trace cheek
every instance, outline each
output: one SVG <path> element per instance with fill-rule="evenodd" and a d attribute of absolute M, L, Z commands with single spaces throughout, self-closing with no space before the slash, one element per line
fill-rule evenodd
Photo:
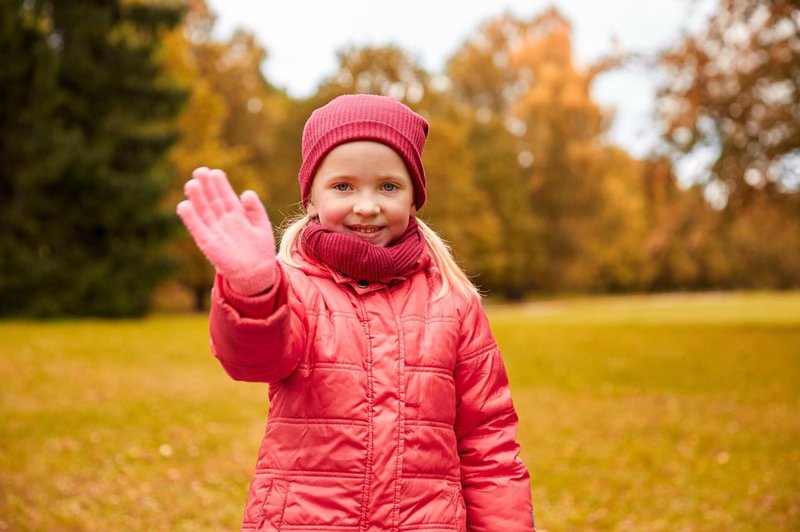
<path fill-rule="evenodd" d="M 404 201 L 395 203 L 391 208 L 392 213 L 394 217 L 404 219 L 411 217 L 416 216 L 416 210 L 413 205 L 414 204 L 408 205 Z"/>
<path fill-rule="evenodd" d="M 351 210 L 350 206 L 347 202 L 335 200 L 336 201 L 326 201 L 316 209 L 317 215 L 321 220 L 327 221 L 330 223 L 339 223 L 348 215 Z"/>

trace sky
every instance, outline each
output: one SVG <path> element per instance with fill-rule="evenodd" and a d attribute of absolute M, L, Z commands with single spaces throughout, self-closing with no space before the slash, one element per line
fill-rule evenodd
<path fill-rule="evenodd" d="M 653 53 L 678 41 L 682 33 L 702 27 L 716 4 L 715 0 L 415 0 L 390 1 L 365 0 L 206 0 L 217 17 L 215 35 L 226 40 L 237 27 L 253 32 L 268 54 L 263 67 L 267 79 L 296 97 L 305 97 L 314 93 L 319 82 L 337 68 L 336 52 L 347 47 L 398 45 L 433 75 L 442 72 L 447 59 L 486 21 L 507 11 L 518 17 L 531 18 L 553 5 L 572 22 L 575 60 L 581 65 L 587 65 L 618 47 L 627 52 Z M 655 78 L 642 68 L 629 67 L 617 72 L 601 75 L 592 87 L 593 96 L 603 107 L 613 109 L 616 114 L 609 133 L 611 140 L 623 146 L 636 156 L 643 156 L 654 146 L 658 136 L 658 127 L 654 117 Z"/>

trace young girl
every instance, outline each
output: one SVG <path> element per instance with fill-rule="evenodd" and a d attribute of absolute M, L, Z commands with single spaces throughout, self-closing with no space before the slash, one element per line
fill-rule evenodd
<path fill-rule="evenodd" d="M 529 476 L 516 443 L 517 420 L 503 363 L 475 288 L 455 263 L 443 241 L 415 215 L 426 200 L 426 179 L 421 158 L 429 124 L 420 116 L 393 98 L 369 95 L 345 95 L 314 111 L 304 127 L 299 182 L 306 215 L 286 230 L 276 257 L 272 229 L 263 206 L 252 190 L 236 196 L 222 171 L 198 168 L 184 188 L 188 199 L 178 204 L 178 213 L 200 248 L 217 269 L 210 318 L 211 350 L 233 379 L 269 383 L 269 416 L 244 514 L 242 530 L 327 531 L 533 531 Z"/>

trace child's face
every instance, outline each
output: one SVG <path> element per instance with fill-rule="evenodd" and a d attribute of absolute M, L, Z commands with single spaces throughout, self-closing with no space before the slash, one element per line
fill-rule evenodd
<path fill-rule="evenodd" d="M 375 245 L 384 247 L 396 240 L 406 230 L 410 217 L 417 213 L 413 205 L 413 184 L 403 160 L 394 150 L 381 143 L 366 141 L 356 141 L 340 145 L 329 152 L 316 173 L 312 184 L 308 212 L 313 217 L 318 217 L 322 226 L 343 233 L 351 234 Z"/>

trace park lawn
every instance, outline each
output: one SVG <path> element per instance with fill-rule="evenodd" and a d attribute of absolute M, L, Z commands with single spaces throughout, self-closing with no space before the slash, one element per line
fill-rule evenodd
<path fill-rule="evenodd" d="M 800 292 L 579 298 L 515 305 L 488 305 L 493 328 L 504 354 L 519 417 L 522 456 L 532 472 L 533 496 L 539 530 L 800 530 Z M 232 382 L 209 354 L 206 316 L 161 315 L 141 320 L 108 321 L 0 322 L 0 530 L 237 530 L 266 415 L 266 386 Z"/>

